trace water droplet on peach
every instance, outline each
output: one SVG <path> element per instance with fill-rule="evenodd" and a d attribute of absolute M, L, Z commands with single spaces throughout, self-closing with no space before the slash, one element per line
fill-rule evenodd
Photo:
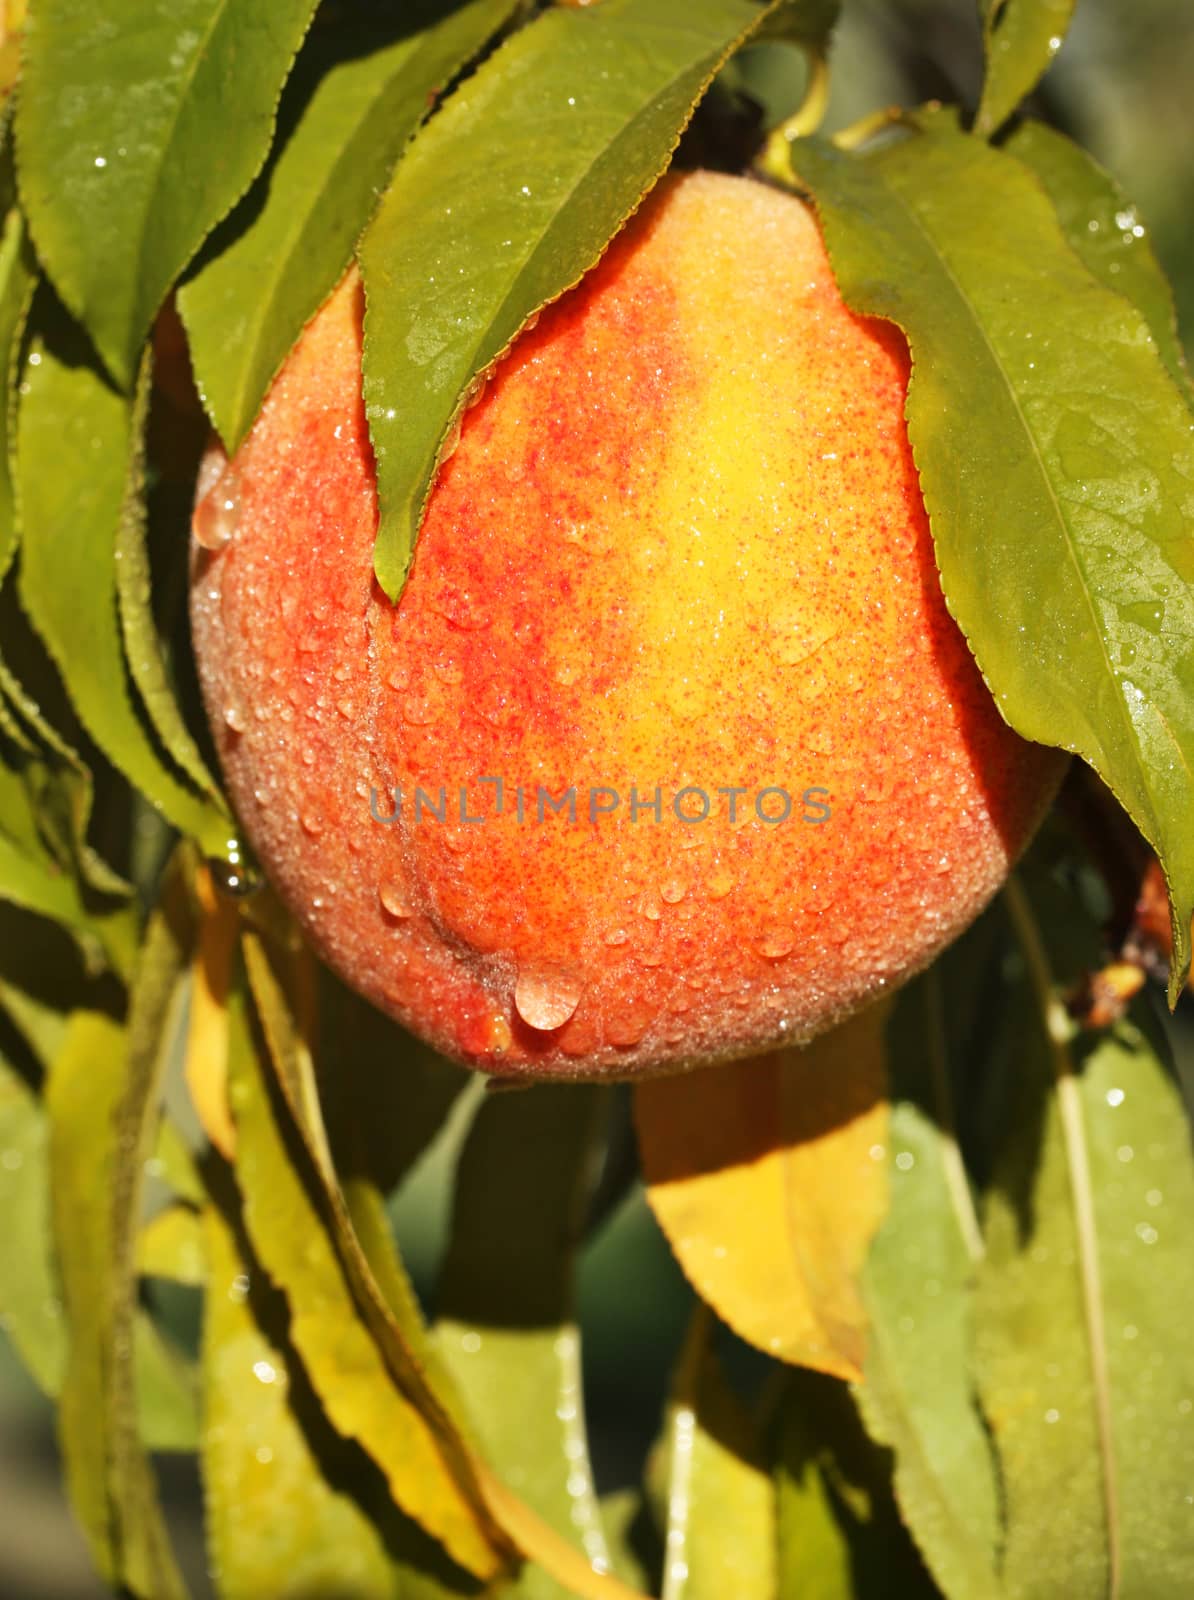
<path fill-rule="evenodd" d="M 216 552 L 227 546 L 234 536 L 239 522 L 241 501 L 238 475 L 230 470 L 223 475 L 215 486 L 199 503 L 192 518 L 192 529 L 196 542 L 206 550 Z"/>
<path fill-rule="evenodd" d="M 401 884 L 395 881 L 386 881 L 379 887 L 379 901 L 384 911 L 391 917 L 397 920 L 405 920 L 411 916 L 411 907 Z"/>
<path fill-rule="evenodd" d="M 529 1026 L 539 1031 L 552 1031 L 563 1026 L 573 1015 L 579 1003 L 584 986 L 580 976 L 564 966 L 542 965 L 520 969 L 514 991 L 514 1004 L 519 1016 Z"/>
<path fill-rule="evenodd" d="M 225 705 L 223 713 L 223 719 L 226 725 L 233 733 L 240 734 L 245 730 L 246 724 L 243 712 L 233 704 Z"/>

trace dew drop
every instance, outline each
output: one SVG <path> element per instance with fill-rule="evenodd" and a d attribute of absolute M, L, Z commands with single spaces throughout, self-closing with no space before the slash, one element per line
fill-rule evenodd
<path fill-rule="evenodd" d="M 236 705 L 230 704 L 224 708 L 223 719 L 227 727 L 236 735 L 244 732 L 246 724 L 242 711 Z"/>
<path fill-rule="evenodd" d="M 539 1031 L 552 1031 L 564 1025 L 575 1013 L 584 989 L 583 979 L 565 967 L 554 965 L 534 965 L 519 970 L 514 992 L 514 1004 L 520 1018 L 529 1026 Z"/>
<path fill-rule="evenodd" d="M 411 907 L 401 885 L 393 880 L 382 883 L 379 890 L 379 901 L 384 911 L 391 917 L 397 920 L 404 920 L 412 916 Z"/>
<path fill-rule="evenodd" d="M 196 542 L 207 551 L 219 551 L 229 544 L 237 530 L 241 506 L 239 479 L 233 468 L 229 468 L 196 508 L 192 520 L 192 530 Z"/>
<path fill-rule="evenodd" d="M 661 900 L 670 905 L 675 905 L 683 899 L 685 892 L 685 885 L 678 879 L 672 878 L 663 883 L 659 891 Z"/>
<path fill-rule="evenodd" d="M 765 959 L 777 961 L 789 955 L 795 947 L 795 937 L 787 930 L 780 929 L 774 931 L 763 938 L 758 947 L 760 953 Z"/>
<path fill-rule="evenodd" d="M 304 811 L 300 817 L 300 825 L 305 833 L 314 838 L 323 832 L 323 820 L 317 812 L 311 811 Z"/>

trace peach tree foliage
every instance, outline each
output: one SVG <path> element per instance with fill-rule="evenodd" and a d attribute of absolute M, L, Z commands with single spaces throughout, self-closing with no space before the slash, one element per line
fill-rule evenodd
<path fill-rule="evenodd" d="M 1117 864 L 1082 818 L 1124 811 L 1155 852 L 1171 896 L 1171 1001 L 1186 984 L 1194 893 L 1194 415 L 1167 287 L 1133 207 L 1081 148 L 1018 110 L 1065 38 L 1073 0 L 982 0 L 986 74 L 979 106 L 883 113 L 831 139 L 817 131 L 837 6 L 822 0 L 594 0 L 589 6 L 486 0 L 371 6 L 292 0 L 36 0 L 7 7 L 3 128 L 0 338 L 9 382 L 0 465 L 0 1207 L 0 1309 L 9 1338 L 57 1409 L 67 1489 L 98 1570 L 115 1591 L 160 1600 L 187 1592 L 156 1495 L 155 1454 L 199 1453 L 213 1581 L 221 1595 L 842 1596 L 1188 1595 L 1194 1588 L 1193 1264 L 1180 1224 L 1194 1206 L 1188 1129 L 1156 1009 L 1106 957 Z M 643 1182 L 697 1297 L 642 1490 L 599 1497 L 588 1460 L 572 1282 L 595 1193 L 627 1154 L 616 1090 L 575 1084 L 487 1097 L 323 972 L 247 860 L 200 727 L 182 605 L 187 519 L 206 425 L 236 448 L 285 355 L 355 253 L 369 294 L 364 390 L 379 467 L 378 580 L 399 594 L 435 466 L 476 383 L 534 313 L 580 278 L 673 158 L 711 149 L 765 53 L 810 91 L 796 114 L 752 102 L 746 161 L 815 203 L 841 290 L 853 309 L 897 322 L 915 358 L 907 415 L 946 595 L 1007 721 L 1093 768 L 993 908 L 920 979 L 811 1047 L 638 1087 L 633 1110 Z M 415 1296 L 389 1226 L 387 1201 L 451 1114 L 467 1119 L 433 1321 Z M 189 1346 L 161 1310 L 167 1284 L 203 1299 L 201 1339 Z M 730 1381 L 727 1328 L 760 1352 L 752 1386 Z M 1079 1003 L 1093 975 L 1123 990 L 1104 1010 Z"/>

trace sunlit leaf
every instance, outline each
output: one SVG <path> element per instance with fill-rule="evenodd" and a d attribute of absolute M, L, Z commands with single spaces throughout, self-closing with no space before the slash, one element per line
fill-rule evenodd
<path fill-rule="evenodd" d="M 874 1007 L 802 1050 L 790 1049 L 680 1077 L 645 1082 L 636 1089 L 636 1117 L 645 1178 L 652 1208 L 695 1289 L 740 1336 L 778 1358 L 850 1377 L 861 1376 L 867 1322 L 858 1284 L 867 1249 L 886 1207 L 886 1175 L 871 1150 L 885 1141 L 886 1107 L 881 1007 Z"/>
<path fill-rule="evenodd" d="M 203 1250 L 200 1215 L 191 1205 L 173 1204 L 160 1211 L 142 1230 L 137 1244 L 137 1268 L 142 1275 L 160 1277 L 196 1287 L 203 1282 Z"/>
<path fill-rule="evenodd" d="M 577 1543 L 593 1564 L 606 1569 L 610 1565 L 588 1458 L 578 1332 L 571 1304 L 574 1263 L 604 1129 L 607 1092 L 590 1085 L 544 1086 L 489 1099 L 478 1111 L 457 1165 L 452 1232 L 437 1292 L 437 1336 L 472 1417 L 487 1458 L 506 1483 L 562 1535 Z M 569 1592 L 541 1568 L 527 1566 L 512 1592 L 531 1600 L 567 1596 Z"/>
<path fill-rule="evenodd" d="M 908 425 L 947 599 L 1007 720 L 1024 736 L 1075 751 L 1096 769 L 1158 852 L 1170 886 L 1174 937 L 1171 996 L 1175 1000 L 1189 966 L 1194 889 L 1194 651 L 1194 538 L 1190 530 L 1194 476 L 1194 418 L 1169 374 L 1139 310 L 1102 284 L 1074 253 L 1039 182 L 1017 159 L 958 131 L 951 114 L 924 115 L 921 129 L 859 156 L 807 139 L 793 145 L 794 167 L 814 193 L 839 285 L 853 309 L 898 321 L 910 340 L 914 364 L 908 402 Z"/>
<path fill-rule="evenodd" d="M 697 1310 L 676 1374 L 657 1457 L 658 1482 L 666 1518 L 664 1581 L 667 1600 L 719 1600 L 730 1594 L 738 1600 L 778 1600 L 776 1497 L 758 1433 L 748 1413 L 728 1386 L 711 1345 L 712 1319 L 704 1307 Z"/>
<path fill-rule="evenodd" d="M 314 0 L 277 0 L 265 9 L 251 0 L 125 0 L 98 7 L 85 0 L 38 0 L 27 35 L 17 121 L 20 192 L 40 257 L 69 309 L 84 323 L 117 383 L 132 389 L 142 343 L 166 292 L 209 232 L 246 189 L 265 158 L 271 139 L 278 96 L 314 9 Z"/>
<path fill-rule="evenodd" d="M 1075 9 L 1075 0 L 979 0 L 983 11 L 986 70 L 975 130 L 986 137 L 998 129 L 1036 85 L 1061 46 Z"/>
<path fill-rule="evenodd" d="M 284 1298 L 262 1280 L 249 1258 L 221 1182 L 218 1199 L 204 1209 L 203 1228 L 211 1290 L 206 1301 L 203 1338 L 204 1422 L 202 1452 L 206 1497 L 209 1558 L 222 1600 L 312 1600 L 317 1595 L 350 1594 L 357 1600 L 399 1600 L 401 1593 L 379 1529 L 345 1486 L 346 1471 L 352 1473 L 356 1448 L 337 1436 L 324 1419 L 286 1339 L 287 1318 Z"/>
<path fill-rule="evenodd" d="M 678 0 L 604 0 L 596 6 L 554 6 L 512 36 L 459 88 L 411 144 L 358 251 L 366 287 L 365 396 L 377 461 L 381 520 L 374 562 L 380 582 L 392 599 L 400 591 L 438 457 L 470 383 L 499 357 L 531 315 L 580 278 L 665 167 L 693 106 L 721 62 L 765 14 L 752 0 L 708 0 L 698 8 Z M 484 159 L 478 159 L 477 129 L 484 129 Z"/>
<path fill-rule="evenodd" d="M 794 1372 L 789 1377 L 776 1420 L 779 1595 L 819 1600 L 933 1600 L 940 1594 L 922 1566 L 899 1517 L 893 1500 L 888 1457 L 864 1435 L 846 1385 L 817 1373 Z"/>
<path fill-rule="evenodd" d="M 442 0 L 421 0 L 398 17 L 387 11 L 368 24 L 319 31 L 300 55 L 279 108 L 279 130 L 272 158 L 179 294 L 179 307 L 188 332 L 198 388 L 229 453 L 236 450 L 255 417 L 269 385 L 303 327 L 341 276 L 403 146 L 427 113 L 433 98 L 513 10 L 513 0 L 473 0 L 446 13 Z"/>
<path fill-rule="evenodd" d="M 229 1086 L 237 1131 L 237 1177 L 244 1197 L 246 1229 L 265 1270 L 286 1294 L 291 1310 L 290 1336 L 332 1425 L 346 1437 L 357 1441 L 383 1469 L 396 1503 L 434 1536 L 458 1563 L 479 1576 L 493 1575 L 501 1563 L 467 1488 L 458 1479 L 451 1425 L 427 1390 L 423 1369 L 411 1347 L 427 1337 L 420 1327 L 393 1328 L 384 1349 L 354 1298 L 354 1285 L 337 1249 L 344 1224 L 328 1201 L 321 1157 L 304 1148 L 288 1100 L 270 1081 L 270 1068 L 255 1045 L 244 995 L 235 986 L 228 999 L 230 1038 Z M 264 952 L 246 937 L 258 1005 L 274 1014 L 285 1004 L 271 978 Z M 387 1357 L 403 1363 L 396 1373 L 387 1364 Z"/>

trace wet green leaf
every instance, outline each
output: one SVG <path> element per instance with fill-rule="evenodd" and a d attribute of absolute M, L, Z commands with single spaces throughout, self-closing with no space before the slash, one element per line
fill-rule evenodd
<path fill-rule="evenodd" d="M 603 0 L 598 6 L 555 6 L 513 35 L 460 87 L 419 134 L 400 163 L 359 250 L 367 297 L 364 391 L 377 460 L 381 519 L 375 557 L 378 578 L 392 599 L 400 590 L 442 446 L 473 379 L 492 365 L 535 311 L 580 279 L 664 169 L 693 107 L 721 62 L 764 16 L 764 8 L 747 0 L 709 0 L 697 9 L 681 0 Z"/>
<path fill-rule="evenodd" d="M 339 279 L 407 140 L 425 117 L 435 95 L 498 28 L 513 8 L 513 0 L 476 0 L 445 13 L 444 0 L 420 0 L 399 19 L 388 12 L 367 25 L 319 31 L 299 57 L 279 108 L 279 130 L 272 158 L 179 294 L 179 308 L 188 331 L 198 389 L 229 454 L 239 446 L 255 417 L 271 381 L 304 326 Z"/>
<path fill-rule="evenodd" d="M 1075 1035 L 1052 990 L 1053 966 L 1068 962 L 1079 914 L 1071 905 L 1067 927 L 1052 909 L 1056 898 L 1033 878 L 1031 897 L 1020 887 L 1010 891 L 1021 961 L 1007 980 L 999 1061 L 1007 1094 L 991 1133 L 999 1150 L 985 1212 L 987 1257 L 979 1278 L 978 1382 L 1002 1468 L 1008 1514 L 1003 1576 L 1009 1597 L 1045 1596 L 1062 1590 L 1075 1600 L 1109 1594 L 1182 1597 L 1194 1586 L 1194 1550 L 1188 1536 L 1194 1453 L 1194 1358 L 1184 1331 L 1194 1316 L 1194 1274 L 1186 1224 L 1194 1203 L 1194 1167 L 1187 1121 L 1159 1028 L 1145 1004 L 1107 1032 Z"/>
<path fill-rule="evenodd" d="M 492 1575 L 501 1565 L 455 1458 L 459 1451 L 454 1428 L 428 1384 L 421 1352 L 427 1333 L 413 1319 L 400 1328 L 381 1298 L 331 1184 L 321 1131 L 286 1001 L 258 941 L 246 935 L 245 948 L 256 998 L 284 1092 L 270 1083 L 271 1069 L 254 1042 L 245 996 L 238 988 L 230 997 L 229 1089 L 237 1131 L 237 1179 L 244 1197 L 246 1225 L 254 1250 L 272 1279 L 285 1291 L 291 1310 L 290 1336 L 333 1426 L 346 1437 L 357 1441 L 383 1469 L 396 1503 L 445 1546 L 452 1558 L 479 1576 Z M 373 1291 L 364 1307 L 356 1299 L 361 1286 Z"/>
<path fill-rule="evenodd" d="M 892 1496 L 889 1456 L 865 1437 L 846 1384 L 816 1372 L 797 1370 L 790 1373 L 776 1420 L 776 1488 L 779 1595 L 815 1600 L 930 1600 L 938 1594 L 901 1523 Z"/>
<path fill-rule="evenodd" d="M 212 228 L 242 195 L 268 154 L 279 93 L 314 10 L 314 0 L 276 0 L 267 7 L 241 0 L 117 0 L 99 7 L 86 0 L 40 0 L 30 16 L 16 124 L 20 191 L 39 255 L 67 306 L 86 326 L 109 371 L 124 389 L 132 389 L 143 341 L 166 292 Z"/>
<path fill-rule="evenodd" d="M 814 192 L 840 286 L 853 309 L 897 321 L 909 338 L 915 364 L 908 400 L 908 425 L 947 599 L 1007 720 L 1024 736 L 1077 751 L 1103 777 L 1157 851 L 1171 888 L 1174 941 L 1171 999 L 1188 971 L 1194 896 L 1194 626 L 1194 425 L 1137 308 L 1105 287 L 1075 255 L 1038 180 L 1016 159 L 958 131 L 951 116 L 923 116 L 924 128 L 859 157 L 810 139 L 793 145 L 794 166 Z"/>
<path fill-rule="evenodd" d="M 166 767 L 137 716 L 128 685 L 116 605 L 116 545 L 128 489 L 129 465 L 139 447 L 133 438 L 131 406 L 104 380 L 79 333 L 46 290 L 33 301 L 31 349 L 24 369 L 17 435 L 16 483 L 21 532 L 20 596 L 26 612 L 51 653 L 84 726 L 113 763 L 180 831 L 198 836 L 210 853 L 222 849 L 229 835 L 225 816 L 180 783 Z"/>
<path fill-rule="evenodd" d="M 539 1086 L 486 1100 L 477 1113 L 457 1165 L 452 1231 L 437 1294 L 437 1337 L 472 1417 L 487 1458 L 514 1492 L 603 1569 L 610 1563 L 588 1458 L 579 1341 L 572 1308 L 574 1265 L 605 1125 L 608 1092 L 592 1085 Z M 555 1600 L 570 1593 L 542 1569 L 529 1564 L 510 1591 L 531 1600 Z"/>
<path fill-rule="evenodd" d="M 1058 51 L 1068 29 L 1076 0 L 980 0 L 983 13 L 986 71 L 975 127 L 978 134 L 988 136 L 997 130 L 1036 85 Z"/>
<path fill-rule="evenodd" d="M 982 1245 L 953 1124 L 946 1006 L 956 993 L 970 991 L 965 969 L 988 958 L 987 944 L 972 938 L 953 948 L 899 997 L 885 1037 L 892 1098 L 888 1141 L 889 1209 L 868 1257 L 863 1282 L 869 1324 L 864 1379 L 854 1392 L 870 1437 L 894 1451 L 895 1487 L 903 1517 L 946 1595 L 993 1600 L 1001 1593 L 995 1564 L 1000 1528 L 997 1479 L 990 1444 L 977 1407 L 973 1375 L 972 1287 Z"/>
<path fill-rule="evenodd" d="M 1030 168 L 1045 188 L 1069 243 L 1089 270 L 1108 288 L 1130 299 L 1144 318 L 1169 372 L 1190 401 L 1194 393 L 1178 333 L 1173 293 L 1154 252 L 1147 229 L 1123 190 L 1079 145 L 1042 123 L 1028 120 L 1015 129 L 1002 147 Z"/>
<path fill-rule="evenodd" d="M 655 1474 L 666 1518 L 664 1584 L 668 1600 L 719 1600 L 730 1594 L 737 1600 L 778 1600 L 776 1494 L 753 1420 L 728 1385 L 711 1345 L 712 1317 L 703 1306 L 696 1313 L 680 1362 L 666 1414 Z"/>

